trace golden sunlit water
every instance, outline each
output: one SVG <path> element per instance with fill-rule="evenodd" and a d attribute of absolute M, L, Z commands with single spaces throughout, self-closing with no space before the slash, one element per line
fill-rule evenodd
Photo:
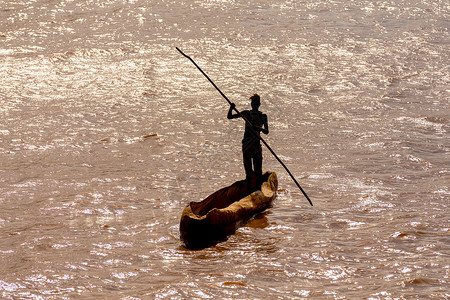
<path fill-rule="evenodd" d="M 449 137 L 449 3 L 440 0 L 380 1 L 262 1 L 204 0 L 182 1 L 109 0 L 19 1 L 0 1 L 0 299 L 102 299 L 201 298 L 438 299 L 449 299 L 449 184 L 450 180 Z M 279 192 L 272 208 L 250 221 L 227 240 L 202 250 L 188 250 L 180 242 L 178 225 L 183 207 L 245 177 L 240 155 L 244 122 L 226 120 L 228 104 L 206 79 L 175 47 L 192 57 L 241 111 L 250 108 L 249 95 L 261 94 L 261 110 L 268 115 L 270 133 L 265 139 L 290 169 L 315 204 L 312 208 L 282 167 L 264 148 L 264 169 L 278 172 Z"/>

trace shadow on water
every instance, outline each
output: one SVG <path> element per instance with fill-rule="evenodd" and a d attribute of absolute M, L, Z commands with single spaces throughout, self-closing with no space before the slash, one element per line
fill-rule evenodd
<path fill-rule="evenodd" d="M 194 250 L 192 251 L 201 250 L 205 250 L 203 249 L 214 247 L 220 243 L 228 240 L 228 237 L 226 237 L 221 240 L 213 241 L 206 240 L 201 242 L 193 242 L 182 241 L 182 244 L 179 248 L 179 250 Z"/>

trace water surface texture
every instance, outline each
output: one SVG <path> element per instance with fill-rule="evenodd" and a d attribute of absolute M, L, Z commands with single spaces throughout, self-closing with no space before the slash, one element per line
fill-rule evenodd
<path fill-rule="evenodd" d="M 117 299 L 181 298 L 315 298 L 334 299 L 449 298 L 450 254 L 449 212 L 450 138 L 449 2 L 444 0 L 370 1 L 193 0 L 189 1 L 93 0 L 0 0 L 0 299 L 112 298 Z M 299 181 L 315 205 L 311 207 L 279 163 L 264 149 L 264 169 L 277 172 L 280 183 L 274 206 L 248 223 L 226 241 L 202 250 L 188 250 L 180 243 L 178 224 L 183 208 L 190 201 L 198 201 L 215 191 L 244 177 L 241 156 L 242 120 L 226 120 L 228 104 L 175 46 L 191 56 L 241 110 L 250 108 L 248 97 L 257 92 L 262 96 L 261 110 L 268 115 L 270 134 L 265 138 Z"/>

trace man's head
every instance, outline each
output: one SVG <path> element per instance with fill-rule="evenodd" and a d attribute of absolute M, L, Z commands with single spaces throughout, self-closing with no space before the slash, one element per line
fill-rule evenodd
<path fill-rule="evenodd" d="M 254 95 L 250 97 L 251 101 L 251 104 L 252 108 L 257 110 L 259 108 L 260 104 L 260 96 L 258 94 L 254 94 Z"/>

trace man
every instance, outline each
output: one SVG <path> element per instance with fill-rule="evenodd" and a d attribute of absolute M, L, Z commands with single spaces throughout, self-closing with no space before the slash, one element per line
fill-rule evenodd
<path fill-rule="evenodd" d="M 249 190 L 251 186 L 251 175 L 256 174 L 258 184 L 261 183 L 262 175 L 262 150 L 260 142 L 260 132 L 267 134 L 269 133 L 267 119 L 267 115 L 259 111 L 260 101 L 260 95 L 254 94 L 251 98 L 250 96 L 251 102 L 252 110 L 246 110 L 241 112 L 241 114 L 233 114 L 233 110 L 235 107 L 234 103 L 231 104 L 227 115 L 228 120 L 242 117 L 246 120 L 244 136 L 242 142 L 243 160 L 247 183 Z"/>

